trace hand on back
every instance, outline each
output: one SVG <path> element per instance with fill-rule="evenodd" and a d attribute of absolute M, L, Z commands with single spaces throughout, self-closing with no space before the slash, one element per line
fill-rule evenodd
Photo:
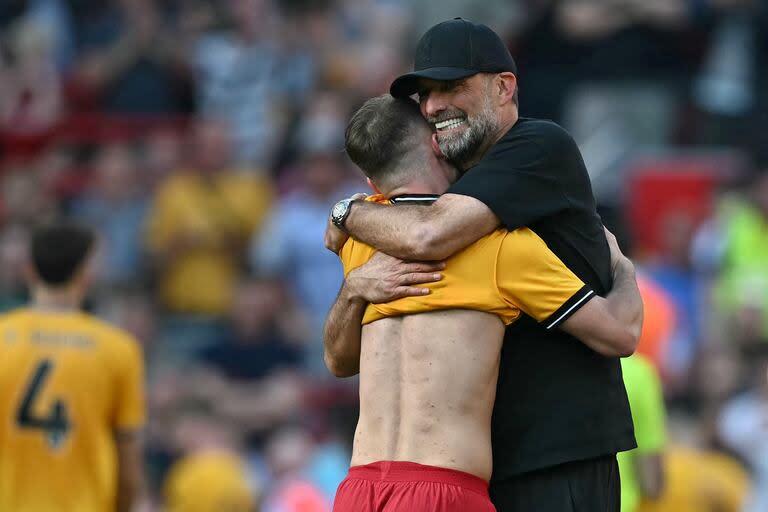
<path fill-rule="evenodd" d="M 409 296 L 419 296 L 428 294 L 430 290 L 416 285 L 439 281 L 443 276 L 438 272 L 445 268 L 445 264 L 441 262 L 407 262 L 380 252 L 374 255 L 367 263 L 351 271 L 346 278 L 347 285 L 355 295 L 370 303 L 383 303 Z"/>

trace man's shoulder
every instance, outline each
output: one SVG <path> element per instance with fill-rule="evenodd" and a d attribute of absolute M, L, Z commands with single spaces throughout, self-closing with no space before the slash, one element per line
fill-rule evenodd
<path fill-rule="evenodd" d="M 502 148 L 506 145 L 510 144 L 514 144 L 521 141 L 528 142 L 536 142 L 548 146 L 552 144 L 574 143 L 573 138 L 568 131 L 558 124 L 552 121 L 548 120 L 521 117 L 515 125 L 502 137 L 497 145 Z"/>

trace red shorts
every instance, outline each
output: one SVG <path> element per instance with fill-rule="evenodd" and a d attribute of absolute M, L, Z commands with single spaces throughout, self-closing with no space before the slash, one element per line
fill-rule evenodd
<path fill-rule="evenodd" d="M 454 470 L 400 461 L 391 462 L 385 461 L 350 468 L 347 478 L 340 484 L 336 494 L 333 512 L 496 512 L 488 493 L 488 483 L 480 478 L 470 474 Z"/>

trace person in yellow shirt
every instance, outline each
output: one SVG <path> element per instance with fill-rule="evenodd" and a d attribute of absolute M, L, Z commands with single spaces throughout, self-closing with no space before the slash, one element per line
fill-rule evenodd
<path fill-rule="evenodd" d="M 140 346 L 130 335 L 79 310 L 89 285 L 95 242 L 94 233 L 76 225 L 56 224 L 38 229 L 32 236 L 29 271 L 32 300 L 30 305 L 0 316 L 0 510 L 18 512 L 79 512 L 130 511 L 142 491 L 141 448 L 139 433 L 145 421 L 143 382 L 143 360 Z"/>
<path fill-rule="evenodd" d="M 749 475 L 735 459 L 722 453 L 679 446 L 672 446 L 665 455 L 665 469 L 667 481 L 664 493 L 656 500 L 645 499 L 639 504 L 638 512 L 741 512 L 746 503 L 750 485 Z"/>
<path fill-rule="evenodd" d="M 176 463 L 172 468 L 165 486 L 166 505 L 168 512 L 256 512 L 256 501 L 247 479 L 244 464 L 235 454 L 224 451 L 203 451 L 186 456 Z"/>
<path fill-rule="evenodd" d="M 248 241 L 267 211 L 272 199 L 272 189 L 267 179 L 250 174 L 233 172 L 229 167 L 230 143 L 227 130 L 222 124 L 211 120 L 203 120 L 195 127 L 192 146 L 195 158 L 191 168 L 171 175 L 160 185 L 148 218 L 147 231 L 147 245 L 158 267 L 161 303 L 172 313 L 218 318 L 229 310 L 232 294 Z"/>
<path fill-rule="evenodd" d="M 242 433 L 239 428 L 217 416 L 194 409 L 177 411 L 173 443 L 182 455 L 172 466 L 163 484 L 164 505 L 167 512 L 257 512 L 260 495 L 260 490 L 251 476 L 246 461 L 237 455 L 243 451 Z"/>

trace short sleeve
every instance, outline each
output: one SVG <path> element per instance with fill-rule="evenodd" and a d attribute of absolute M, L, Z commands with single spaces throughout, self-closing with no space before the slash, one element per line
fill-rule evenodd
<path fill-rule="evenodd" d="M 594 296 L 594 292 L 578 277 L 549 249 L 544 241 L 530 229 L 522 228 L 507 234 L 500 248 L 496 264 L 496 284 L 502 299 L 512 307 L 516 307 L 536 320 L 549 330 L 558 326 L 585 304 Z"/>
<path fill-rule="evenodd" d="M 118 369 L 116 396 L 117 403 L 114 424 L 115 430 L 129 431 L 141 428 L 145 421 L 144 368 L 142 353 L 137 341 L 131 338 L 123 339 L 126 349 L 117 362 L 119 364 Z"/>
<path fill-rule="evenodd" d="M 523 135 L 508 135 L 498 142 L 476 166 L 471 168 L 449 189 L 448 193 L 464 195 L 476 198 L 488 206 L 499 218 L 504 227 L 510 230 L 532 225 L 538 220 L 553 215 L 570 207 L 570 203 L 563 187 L 570 177 L 564 176 L 570 168 L 568 159 L 581 158 L 575 143 L 567 132 L 553 123 L 536 121 L 533 129 L 526 129 Z"/>
<path fill-rule="evenodd" d="M 659 377 L 653 365 L 646 359 L 637 354 L 622 360 L 622 369 L 624 373 L 624 378 L 631 409 L 637 443 L 637 453 L 644 454 L 659 452 L 663 449 L 666 443 L 665 410 L 662 389 Z"/>

